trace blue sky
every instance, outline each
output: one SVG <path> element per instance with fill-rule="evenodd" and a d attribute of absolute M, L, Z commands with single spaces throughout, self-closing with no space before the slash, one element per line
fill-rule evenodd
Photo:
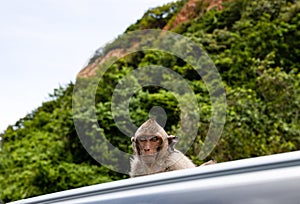
<path fill-rule="evenodd" d="M 1 62 L 0 89 L 1 98 L 0 103 L 0 132 L 4 131 L 8 125 L 13 124 L 20 118 L 40 106 L 42 102 L 48 100 L 48 94 L 53 92 L 54 89 L 67 84 L 72 81 L 75 82 L 75 78 L 77 74 L 85 65 L 96 49 L 104 45 L 124 32 L 127 27 L 141 18 L 145 11 L 150 8 L 165 4 L 172 0 L 25 0 L 0 0 L 0 58 Z"/>

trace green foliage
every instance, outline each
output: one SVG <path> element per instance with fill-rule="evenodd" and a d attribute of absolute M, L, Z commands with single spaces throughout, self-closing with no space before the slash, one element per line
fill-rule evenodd
<path fill-rule="evenodd" d="M 0 166 L 0 184 L 1 199 L 5 201 L 10 201 L 73 188 L 104 182 L 110 181 L 114 178 L 109 176 L 109 171 L 105 168 L 98 165 L 87 153 L 82 146 L 76 134 L 73 123 L 71 106 L 72 102 L 73 84 L 69 84 L 67 88 L 60 88 L 55 90 L 54 94 L 50 95 L 51 100 L 43 103 L 43 105 L 24 118 L 20 120 L 13 126 L 8 127 L 2 136 L 2 148 L 0 152 L 1 163 Z"/>
<path fill-rule="evenodd" d="M 150 9 L 145 13 L 143 17 L 134 24 L 129 27 L 126 31 L 127 32 L 136 30 L 141 29 L 161 29 L 169 23 L 173 18 L 180 10 L 182 6 L 188 1 L 184 0 L 182 1 L 172 2 L 159 7 Z"/>
<path fill-rule="evenodd" d="M 198 17 L 177 27 L 173 30 L 192 39 L 207 51 L 221 75 L 227 94 L 227 114 L 226 123 L 220 140 L 208 159 L 213 158 L 219 162 L 291 151 L 300 150 L 300 119 L 299 115 L 300 105 L 300 31 L 300 1 L 276 0 L 272 1 L 262 0 L 257 1 L 236 0 L 224 3 L 224 9 L 220 11 L 213 9 L 206 13 L 201 6 Z M 92 110 L 81 110 L 79 115 L 72 107 L 74 84 L 70 83 L 67 87 L 57 89 L 50 96 L 50 100 L 8 128 L 2 135 L 2 146 L 0 152 L 0 198 L 5 201 L 10 201 L 68 189 L 126 178 L 127 176 L 109 170 L 97 162 L 99 158 L 120 162 L 113 152 L 111 153 L 104 143 L 105 139 L 124 152 L 132 153 L 130 139 L 121 132 L 115 123 L 112 113 L 112 95 L 117 84 L 130 72 L 149 65 L 159 65 L 170 68 L 187 80 L 198 101 L 198 110 L 194 113 L 200 117 L 198 135 L 187 154 L 197 164 L 204 162 L 198 158 L 212 119 L 212 102 L 206 85 L 193 68 L 183 60 L 169 54 L 157 51 L 133 53 L 116 61 L 103 75 L 104 66 L 99 66 L 98 75 L 87 79 L 78 79 L 76 83 L 85 91 L 97 93 L 94 100 L 82 97 L 75 102 L 93 106 Z M 168 118 L 165 129 L 172 135 L 178 126 L 181 114 L 180 106 L 175 94 L 163 88 L 154 86 L 141 88 L 130 98 L 129 111 L 131 120 L 138 126 L 146 120 L 152 107 L 157 106 L 163 107 Z M 126 32 L 148 28 L 162 28 L 170 22 L 186 1 L 180 1 L 151 9 L 135 24 L 129 27 Z M 122 47 L 127 48 L 140 41 L 139 35 L 134 43 L 122 38 L 98 51 L 91 61 L 103 56 L 110 51 Z M 77 135 L 78 131 L 85 136 L 88 141 L 94 139 L 99 132 L 104 134 L 106 138 L 101 138 L 91 146 L 94 152 L 105 152 L 93 158 L 87 153 Z M 80 121 L 83 128 L 75 131 L 73 117 Z M 139 82 L 133 77 L 129 84 L 135 88 Z M 125 113 L 120 110 L 116 116 L 121 121 Z M 158 77 L 167 84 L 168 76 L 163 75 Z M 96 84 L 97 89 L 91 91 L 91 84 Z M 126 95 L 126 91 L 120 91 L 121 96 Z M 152 80 L 145 76 L 144 81 Z M 172 88 L 181 88 L 178 84 Z M 189 47 L 184 50 L 189 54 Z M 95 113 L 96 119 L 90 117 Z"/>

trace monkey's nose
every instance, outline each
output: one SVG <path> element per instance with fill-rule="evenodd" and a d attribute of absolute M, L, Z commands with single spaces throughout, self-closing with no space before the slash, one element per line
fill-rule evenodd
<path fill-rule="evenodd" d="M 149 152 L 151 149 L 151 144 L 147 141 L 144 146 L 144 148 L 143 146 L 144 152 Z"/>

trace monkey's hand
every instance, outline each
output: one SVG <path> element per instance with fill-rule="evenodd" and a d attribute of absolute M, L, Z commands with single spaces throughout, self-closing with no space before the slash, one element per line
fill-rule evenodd
<path fill-rule="evenodd" d="M 210 161 L 204 163 L 199 166 L 201 166 L 210 165 L 218 163 L 214 160 L 210 160 Z"/>

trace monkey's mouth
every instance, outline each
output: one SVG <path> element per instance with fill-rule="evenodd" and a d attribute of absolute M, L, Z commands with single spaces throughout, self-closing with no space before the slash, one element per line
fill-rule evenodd
<path fill-rule="evenodd" d="M 140 155 L 142 160 L 143 160 L 144 163 L 149 164 L 154 163 L 156 160 L 158 153 L 153 153 L 155 154 L 141 155 Z"/>

